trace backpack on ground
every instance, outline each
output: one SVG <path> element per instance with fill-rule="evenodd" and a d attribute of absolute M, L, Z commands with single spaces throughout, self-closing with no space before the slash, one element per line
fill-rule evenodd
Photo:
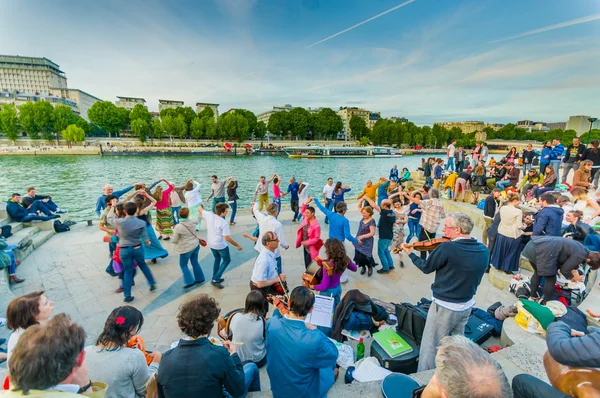
<path fill-rule="evenodd" d="M 60 233 L 70 231 L 70 227 L 59 220 L 55 220 L 53 224 L 54 229 L 56 233 Z"/>
<path fill-rule="evenodd" d="M 409 303 L 402 303 L 398 304 L 395 304 L 396 308 L 396 316 L 398 320 L 397 331 L 398 333 L 402 333 L 412 339 L 418 344 L 420 345 L 423 335 L 427 316 L 427 312 L 423 309 Z"/>

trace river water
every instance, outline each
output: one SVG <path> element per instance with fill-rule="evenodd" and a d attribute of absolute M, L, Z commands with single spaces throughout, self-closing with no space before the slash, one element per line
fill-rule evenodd
<path fill-rule="evenodd" d="M 421 165 L 421 155 L 413 155 L 400 158 L 340 158 L 318 159 L 290 159 L 286 157 L 208 157 L 190 156 L 174 157 L 152 156 L 128 157 L 74 156 L 0 156 L 0 198 L 6 202 L 14 191 L 25 195 L 27 186 L 35 186 L 39 194 L 49 194 L 60 207 L 70 212 L 64 218 L 79 221 L 95 218 L 94 210 L 96 201 L 106 183 L 111 183 L 117 190 L 138 181 L 150 183 L 162 177 L 181 186 L 188 178 L 193 178 L 202 184 L 201 192 L 204 198 L 210 193 L 210 176 L 216 173 L 220 178 L 234 175 L 238 180 L 239 207 L 248 207 L 260 176 L 264 174 L 268 178 L 276 172 L 282 177 L 281 191 L 287 190 L 288 180 L 292 176 L 310 183 L 309 195 L 319 195 L 328 177 L 352 187 L 351 197 L 358 194 L 367 180 L 389 175 L 390 168 L 396 164 L 400 170 L 405 167 L 412 171 Z M 289 198 L 283 198 L 285 204 Z"/>

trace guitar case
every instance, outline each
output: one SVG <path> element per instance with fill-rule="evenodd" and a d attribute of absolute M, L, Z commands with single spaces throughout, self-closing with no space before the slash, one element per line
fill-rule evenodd
<path fill-rule="evenodd" d="M 395 358 L 391 358 L 379 344 L 374 340 L 372 341 L 370 351 L 370 356 L 375 357 L 382 367 L 396 373 L 411 374 L 417 372 L 419 355 L 419 346 L 414 339 L 400 331 L 396 332 L 410 345 L 413 351 L 399 356 Z"/>

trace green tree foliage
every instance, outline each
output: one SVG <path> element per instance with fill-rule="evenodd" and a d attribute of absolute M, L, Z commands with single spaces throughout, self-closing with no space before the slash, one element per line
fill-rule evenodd
<path fill-rule="evenodd" d="M 76 124 L 79 117 L 73 112 L 71 107 L 66 105 L 60 104 L 54 108 L 54 122 L 53 131 L 56 132 L 56 137 L 58 143 L 61 132 L 67 128 L 67 126 Z"/>
<path fill-rule="evenodd" d="M 152 120 L 152 116 L 149 112 L 146 107 L 141 104 L 136 104 L 132 110 L 129 116 L 130 122 L 131 123 L 135 120 L 136 120 L 140 119 L 145 121 L 149 126 Z M 132 129 L 133 131 L 133 127 L 132 125 Z"/>
<path fill-rule="evenodd" d="M 360 146 L 369 146 L 370 142 L 368 137 L 364 136 L 360 138 Z"/>
<path fill-rule="evenodd" d="M 324 136 L 328 138 L 336 138 L 338 133 L 343 130 L 344 126 L 341 118 L 336 112 L 329 108 L 322 108 L 316 115 L 314 125 L 314 130 L 320 137 Z"/>
<path fill-rule="evenodd" d="M 189 128 L 191 124 L 192 120 L 196 119 L 196 114 L 191 107 L 178 107 L 175 109 L 177 116 L 182 116 L 186 125 L 186 128 L 190 129 Z"/>
<path fill-rule="evenodd" d="M 236 141 L 241 142 L 247 138 L 249 134 L 249 128 L 247 119 L 244 115 L 236 111 L 235 113 L 231 112 L 226 113 L 220 116 L 218 124 L 219 135 L 224 138 L 238 140 Z"/>
<path fill-rule="evenodd" d="M 88 117 L 92 123 L 109 133 L 110 138 L 112 133 L 117 133 L 127 125 L 129 116 L 128 111 L 124 108 L 119 108 L 111 102 L 107 101 L 98 101 L 92 105 L 88 111 Z"/>
<path fill-rule="evenodd" d="M 232 113 L 243 116 L 247 121 L 248 125 L 248 135 L 252 135 L 255 131 L 258 123 L 256 115 L 251 111 L 244 109 L 234 109 Z"/>
<path fill-rule="evenodd" d="M 54 108 L 49 102 L 43 101 L 38 101 L 34 103 L 34 116 L 35 124 L 45 140 L 50 141 L 54 140 Z"/>
<path fill-rule="evenodd" d="M 65 141 L 70 145 L 74 142 L 83 142 L 85 139 L 85 131 L 79 127 L 75 124 L 71 124 L 64 129 L 61 133 Z"/>
<path fill-rule="evenodd" d="M 286 136 L 290 132 L 291 126 L 291 122 L 289 113 L 285 111 L 280 111 L 282 112 L 277 112 L 271 115 L 268 122 L 268 131 L 272 134 L 282 137 Z"/>
<path fill-rule="evenodd" d="M 181 115 L 175 117 L 169 116 L 165 116 L 162 121 L 162 124 L 165 130 L 170 137 L 174 136 L 183 139 L 187 132 L 187 126 L 184 117 Z"/>
<path fill-rule="evenodd" d="M 312 122 L 312 115 L 305 109 L 300 107 L 296 107 L 289 112 L 289 117 L 290 129 L 292 136 L 298 139 L 305 139 L 307 135 L 311 128 Z"/>
<path fill-rule="evenodd" d="M 35 140 L 40 139 L 39 130 L 35 122 L 35 108 L 33 102 L 28 102 L 21 105 L 18 109 L 18 115 L 20 124 L 23 129 L 31 139 Z"/>
<path fill-rule="evenodd" d="M 349 122 L 349 126 L 352 137 L 356 140 L 360 140 L 363 136 L 368 138 L 369 132 L 366 121 L 361 116 L 353 115 Z"/>
<path fill-rule="evenodd" d="M 197 140 L 198 140 L 204 136 L 205 132 L 205 127 L 203 119 L 198 118 L 194 118 L 191 123 L 190 126 L 190 133 L 191 137 Z"/>
<path fill-rule="evenodd" d="M 150 127 L 148 123 L 143 118 L 139 118 L 131 121 L 131 129 L 134 135 L 138 137 L 139 141 L 143 143 L 146 142 L 149 135 Z"/>
<path fill-rule="evenodd" d="M 214 120 L 214 113 L 213 109 L 207 106 L 204 109 L 198 113 L 197 117 L 201 119 L 205 117 L 213 118 Z"/>
<path fill-rule="evenodd" d="M 17 112 L 16 108 L 14 104 L 4 104 L 0 109 L 0 130 L 7 138 L 15 143 L 18 137 L 18 121 Z"/>
<path fill-rule="evenodd" d="M 169 108 L 165 108 L 160 111 L 160 118 L 162 119 L 167 116 L 174 117 L 176 117 L 178 114 L 179 113 L 175 110 L 177 109 Z"/>
<path fill-rule="evenodd" d="M 267 126 L 266 125 L 263 121 L 259 121 L 254 132 L 254 137 L 255 139 L 259 139 L 262 141 L 266 135 L 267 130 Z"/>
<path fill-rule="evenodd" d="M 202 118 L 202 119 L 204 127 L 204 134 L 207 138 L 212 139 L 218 138 L 218 133 L 217 124 L 215 123 L 214 116 L 206 116 Z"/>
<path fill-rule="evenodd" d="M 157 118 L 152 120 L 152 135 L 159 140 L 163 138 L 165 130 L 163 126 L 163 122 L 159 119 Z"/>
<path fill-rule="evenodd" d="M 89 136 L 91 132 L 91 127 L 89 123 L 84 119 L 82 117 L 78 117 L 75 124 L 84 130 L 85 136 Z"/>

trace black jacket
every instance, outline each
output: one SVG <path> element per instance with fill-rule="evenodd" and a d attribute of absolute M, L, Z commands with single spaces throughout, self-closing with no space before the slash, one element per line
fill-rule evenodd
<path fill-rule="evenodd" d="M 432 171 L 432 167 L 430 163 L 429 162 L 425 164 L 424 171 L 424 176 L 427 177 L 431 177 Z"/>
<path fill-rule="evenodd" d="M 596 234 L 595 230 L 589 225 L 580 221 L 575 225 L 571 224 L 565 228 L 563 232 L 563 236 L 570 236 L 574 240 L 578 241 L 582 243 L 584 242 L 586 237 L 590 234 Z"/>
<path fill-rule="evenodd" d="M 563 162 L 568 163 L 574 163 L 574 162 L 582 160 L 583 154 L 585 150 L 585 145 L 581 144 L 578 145 L 578 151 L 576 156 L 572 157 L 570 152 L 575 147 L 572 144 L 567 147 L 566 153 L 563 159 Z"/>
<path fill-rule="evenodd" d="M 527 244 L 534 244 L 535 248 L 535 262 L 538 276 L 555 276 L 559 269 L 566 278 L 571 278 L 571 272 L 579 267 L 580 264 L 586 262 L 589 251 L 582 243 L 561 237 L 549 236 L 533 236 L 531 241 Z"/>
<path fill-rule="evenodd" d="M 596 152 L 593 151 L 592 148 L 586 148 L 584 152 L 582 158 L 582 160 L 588 160 L 592 161 L 594 166 L 596 166 L 600 165 L 600 150 Z"/>
<path fill-rule="evenodd" d="M 23 196 L 21 200 L 21 202 L 26 209 L 28 209 L 35 200 L 51 199 L 51 197 L 50 196 L 40 195 L 35 195 L 33 198 L 28 196 Z"/>
<path fill-rule="evenodd" d="M 499 204 L 499 203 L 493 196 L 493 194 L 491 194 L 487 196 L 485 200 L 484 215 L 485 216 L 492 218 L 496 215 L 496 210 Z"/>
<path fill-rule="evenodd" d="M 533 151 L 524 150 L 522 156 L 524 164 L 532 164 L 533 160 L 535 156 L 535 151 L 531 150 Z"/>
<path fill-rule="evenodd" d="M 177 347 L 166 352 L 162 358 L 158 373 L 158 397 L 173 398 L 177 397 L 185 398 L 190 397 L 219 398 L 223 397 L 223 387 L 233 397 L 239 396 L 246 392 L 245 385 L 245 377 L 242 364 L 237 354 L 230 355 L 226 348 L 212 344 L 206 337 L 191 341 L 181 339 Z"/>

